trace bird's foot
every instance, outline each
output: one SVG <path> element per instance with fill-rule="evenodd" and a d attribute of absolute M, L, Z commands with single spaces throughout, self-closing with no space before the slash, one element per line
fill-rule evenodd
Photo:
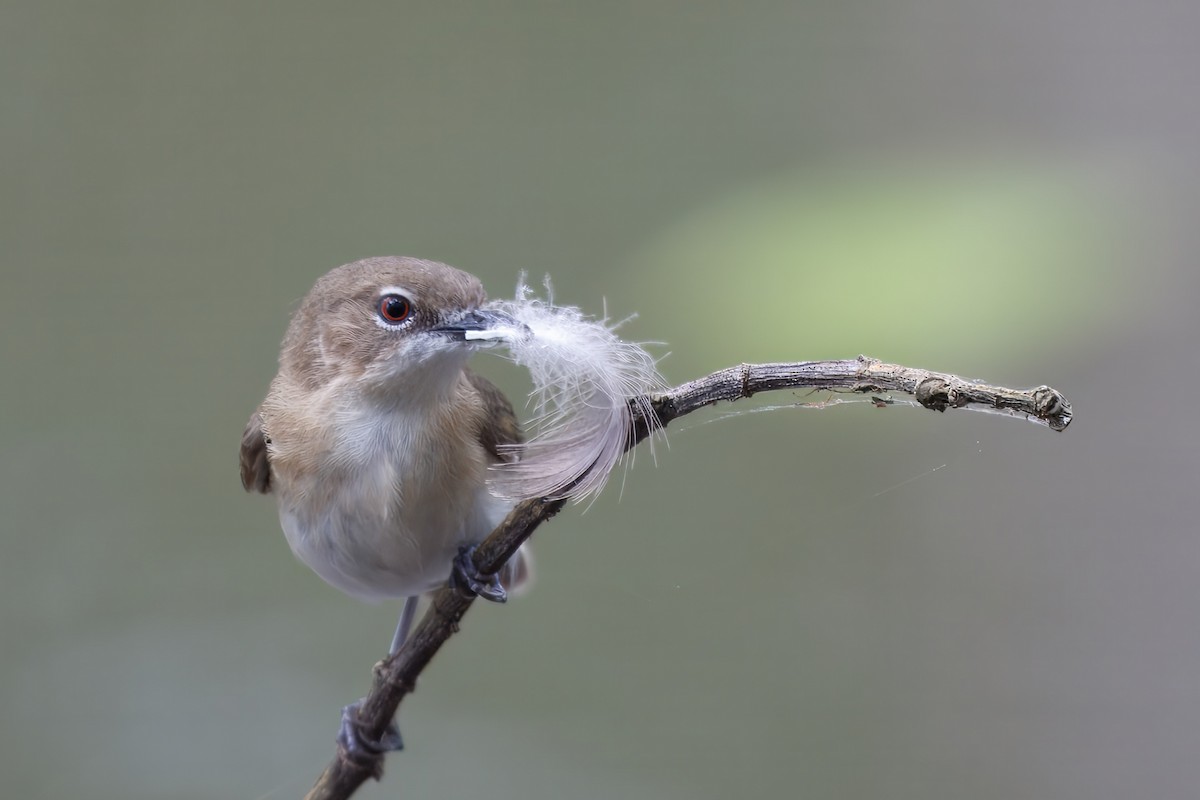
<path fill-rule="evenodd" d="M 362 699 L 342 709 L 341 723 L 337 740 L 339 750 L 347 760 L 369 768 L 376 777 L 382 774 L 383 758 L 389 752 L 402 750 L 404 745 L 399 731 L 394 719 L 388 726 L 381 737 L 377 740 L 366 735 L 362 728 L 362 723 L 359 717 Z"/>
<path fill-rule="evenodd" d="M 503 603 L 507 601 L 507 593 L 497 574 L 481 575 L 476 568 L 472 556 L 477 546 L 461 546 L 458 555 L 454 560 L 450 580 L 450 586 L 466 597 L 477 596 L 492 602 Z"/>

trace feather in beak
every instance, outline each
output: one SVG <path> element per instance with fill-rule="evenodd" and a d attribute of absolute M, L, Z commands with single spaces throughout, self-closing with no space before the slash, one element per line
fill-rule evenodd
<path fill-rule="evenodd" d="M 497 466 L 492 488 L 500 495 L 521 499 L 541 497 L 581 501 L 599 494 L 634 432 L 628 401 L 667 388 L 654 359 L 641 345 L 620 340 L 606 320 L 590 319 L 578 309 L 535 298 L 522 279 L 515 300 L 491 302 L 485 309 L 515 321 L 510 333 L 503 337 L 513 361 L 529 370 L 534 386 L 529 398 L 535 414 L 531 435 L 523 445 L 515 446 L 520 455 L 518 462 Z M 645 416 L 653 418 L 649 403 L 643 399 Z"/>

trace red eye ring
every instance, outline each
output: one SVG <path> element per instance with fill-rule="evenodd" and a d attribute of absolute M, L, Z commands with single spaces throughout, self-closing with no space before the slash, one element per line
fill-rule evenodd
<path fill-rule="evenodd" d="M 378 313 L 381 319 L 390 325 L 398 325 L 404 322 L 411 316 L 412 304 L 406 297 L 396 294 L 389 294 L 381 297 L 378 307 Z"/>

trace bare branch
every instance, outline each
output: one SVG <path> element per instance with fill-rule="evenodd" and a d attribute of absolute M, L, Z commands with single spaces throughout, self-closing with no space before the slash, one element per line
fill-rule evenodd
<path fill-rule="evenodd" d="M 876 395 L 895 393 L 911 395 L 915 403 L 938 412 L 960 407 L 996 411 L 1041 423 L 1058 432 L 1066 429 L 1072 418 L 1071 406 L 1062 394 L 1046 385 L 1022 391 L 969 381 L 952 375 L 888 364 L 862 356 L 850 360 L 739 365 L 679 386 L 649 398 L 657 419 L 642 417 L 635 402 L 630 404 L 636 426 L 627 450 L 673 420 L 715 403 L 747 398 L 760 392 L 785 389 L 807 389 Z M 413 691 L 417 679 L 443 644 L 458 630 L 458 624 L 474 601 L 445 586 L 433 594 L 430 608 L 399 652 L 374 666 L 374 682 L 360 709 L 361 732 L 378 741 L 393 718 L 405 696 Z M 528 500 L 517 505 L 504 522 L 481 543 L 474 553 L 475 566 L 482 575 L 496 574 L 536 528 L 559 512 L 565 501 Z M 371 764 L 354 761 L 342 748 L 306 796 L 307 800 L 345 800 L 368 778 L 379 777 Z"/>
<path fill-rule="evenodd" d="M 912 395 L 916 403 L 932 410 L 943 411 L 949 408 L 970 408 L 1000 412 L 1029 419 L 1059 431 L 1065 430 L 1072 418 L 1072 408 L 1061 393 L 1047 386 L 1024 390 L 1015 390 L 969 381 L 954 375 L 889 364 L 864 356 L 849 360 L 765 364 L 760 365 L 746 364 L 720 371 L 672 389 L 652 399 L 662 425 L 699 408 L 721 401 L 747 398 L 759 392 L 783 389 L 809 389 L 870 394 L 902 393 Z"/>

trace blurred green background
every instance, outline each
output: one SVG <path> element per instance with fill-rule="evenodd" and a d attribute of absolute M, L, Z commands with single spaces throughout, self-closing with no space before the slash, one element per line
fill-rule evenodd
<path fill-rule="evenodd" d="M 637 311 L 624 336 L 662 342 L 663 370 L 674 383 L 741 361 L 871 356 L 1018 385 L 1053 384 L 1074 401 L 1078 419 L 1066 434 L 988 415 L 850 406 L 691 418 L 588 510 L 570 509 L 536 535 L 540 583 L 519 603 L 474 609 L 401 713 L 408 748 L 361 797 L 615 798 L 1108 798 L 1193 796 L 1200 783 L 1200 545 L 1188 502 L 1200 476 L 1200 428 L 1185 406 L 1197 392 L 1200 135 L 1200 5 L 1185 3 L 830 1 L 796 3 L 423 4 L 5 3 L 0 8 L 0 229 L 4 251 L 0 303 L 0 768 L 7 797 L 276 798 L 301 796 L 332 754 L 339 707 L 363 693 L 392 632 L 395 606 L 365 607 L 327 587 L 289 555 L 270 501 L 242 494 L 235 462 L 241 429 L 267 387 L 289 311 L 324 270 L 367 255 L 412 253 L 476 272 L 493 295 L 509 295 L 521 270 L 553 276 L 557 299 L 618 318 Z M 519 398 L 523 376 L 495 359 L 482 365 Z M 745 405 L 746 410 L 807 399 L 784 394 Z"/>

